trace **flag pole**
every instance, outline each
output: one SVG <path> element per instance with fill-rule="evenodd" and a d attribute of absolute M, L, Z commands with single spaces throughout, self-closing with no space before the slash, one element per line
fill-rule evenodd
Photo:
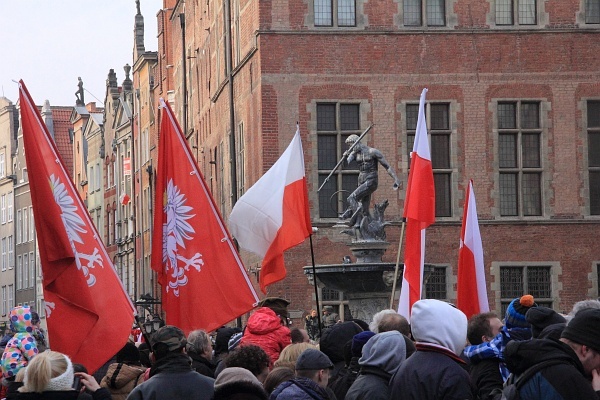
<path fill-rule="evenodd" d="M 397 280 L 399 268 L 401 250 L 404 232 L 406 222 L 406 218 L 403 218 L 402 221 L 400 237 L 397 255 L 397 257 L 394 274 L 393 284 L 391 297 L 390 302 L 390 309 L 393 309 L 393 305 L 396 289 Z"/>
<path fill-rule="evenodd" d="M 322 334 L 321 311 L 320 313 L 319 299 L 317 283 L 316 269 L 313 244 L 312 238 L 313 234 L 309 235 L 311 255 L 312 266 L 313 276 L 313 282 L 315 294 L 317 313 L 318 322 L 319 328 L 319 339 Z M 313 233 L 319 229 L 314 227 L 312 227 Z"/>

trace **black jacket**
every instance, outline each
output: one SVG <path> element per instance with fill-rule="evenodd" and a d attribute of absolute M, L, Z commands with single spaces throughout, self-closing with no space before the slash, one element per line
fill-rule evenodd
<path fill-rule="evenodd" d="M 487 359 L 471 364 L 470 371 L 471 383 L 476 389 L 477 399 L 482 400 L 489 400 L 494 399 L 497 394 L 502 391 L 503 387 L 504 381 L 500 372 L 500 360 L 496 358 Z"/>
<path fill-rule="evenodd" d="M 474 390 L 471 385 L 469 375 L 463 367 L 465 362 L 449 350 L 423 343 L 416 343 L 417 351 L 410 357 L 403 362 L 390 381 L 390 399 L 403 400 L 467 400 L 474 399 Z"/>
<path fill-rule="evenodd" d="M 345 400 L 387 400 L 389 397 L 389 391 L 388 387 L 391 375 L 379 368 L 371 367 L 362 367 L 358 376 L 346 394 Z"/>
<path fill-rule="evenodd" d="M 207 376 L 211 378 L 215 378 L 214 374 L 216 365 L 204 357 L 200 355 L 193 351 L 188 351 L 188 355 L 192 360 L 192 368 L 202 375 Z"/>
<path fill-rule="evenodd" d="M 599 398 L 598 394 L 594 391 L 575 352 L 565 343 L 548 339 L 534 339 L 529 341 L 519 342 L 512 342 L 508 344 L 504 354 L 507 366 L 512 373 L 517 377 L 530 367 L 547 360 L 559 360 L 563 363 L 546 367 L 537 373 L 523 385 L 519 393 L 522 400 L 563 400 L 577 399 L 582 400 L 595 400 Z"/>

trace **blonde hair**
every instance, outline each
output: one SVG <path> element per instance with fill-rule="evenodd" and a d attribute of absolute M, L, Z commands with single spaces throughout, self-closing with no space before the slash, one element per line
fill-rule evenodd
<path fill-rule="evenodd" d="M 53 351 L 46 351 L 35 356 L 29 363 L 25 369 L 24 386 L 18 389 L 21 392 L 32 392 L 41 393 L 46 390 L 51 380 L 64 374 L 69 368 L 70 363 L 64 354 Z"/>
<path fill-rule="evenodd" d="M 274 367 L 287 367 L 295 369 L 295 365 L 297 360 L 301 353 L 308 349 L 316 349 L 316 346 L 309 343 L 296 343 L 287 346 L 282 350 L 278 359 L 274 364 Z"/>

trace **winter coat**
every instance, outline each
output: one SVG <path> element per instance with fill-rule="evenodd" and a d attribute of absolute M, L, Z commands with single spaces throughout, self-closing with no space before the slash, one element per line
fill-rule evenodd
<path fill-rule="evenodd" d="M 435 400 L 439 399 L 452 400 L 459 400 L 474 399 L 474 389 L 471 385 L 469 375 L 461 365 L 465 362 L 452 352 L 438 346 L 422 343 L 416 343 L 417 351 L 410 357 L 404 361 L 390 382 L 390 399 L 407 400 Z"/>
<path fill-rule="evenodd" d="M 331 397 L 329 393 L 315 382 L 310 379 L 301 377 L 297 377 L 289 381 L 284 382 L 277 387 L 270 396 L 269 400 L 330 400 L 335 399 L 335 396 Z"/>
<path fill-rule="evenodd" d="M 12 309 L 10 313 L 10 318 L 12 330 L 16 332 L 6 346 L 2 355 L 1 361 L 3 376 L 7 378 L 14 377 L 20 369 L 26 366 L 31 358 L 38 354 L 38 348 L 34 337 L 32 334 L 35 329 L 31 321 L 31 311 L 29 306 L 19 306 Z"/>
<path fill-rule="evenodd" d="M 16 398 L 18 400 L 75 400 L 78 398 L 79 392 L 72 390 L 67 391 L 46 391 L 41 393 L 29 392 L 25 393 L 19 392 Z M 92 393 L 93 400 L 111 400 L 111 396 L 109 391 L 105 388 L 101 388 L 96 391 Z"/>
<path fill-rule="evenodd" d="M 139 366 L 133 366 L 122 363 L 112 363 L 109 367 L 106 375 L 101 379 L 100 386 L 108 389 L 111 393 L 113 400 L 125 400 L 129 394 L 133 389 L 144 381 L 144 374 L 146 368 Z"/>
<path fill-rule="evenodd" d="M 188 351 L 188 355 L 192 360 L 192 368 L 197 372 L 203 375 L 211 378 L 215 378 L 215 373 L 216 366 L 209 360 L 193 351 Z"/>
<path fill-rule="evenodd" d="M 189 362 L 189 358 L 186 354 L 180 353 L 171 353 L 166 356 L 156 361 L 151 370 L 151 377 L 146 381 L 135 387 L 127 398 L 129 400 L 181 399 L 196 400 L 210 400 L 213 395 L 214 389 L 214 379 L 202 375 L 192 370 Z"/>
<path fill-rule="evenodd" d="M 564 363 L 549 366 L 538 372 L 523 385 L 519 393 L 522 400 L 561 400 L 574 399 L 583 400 L 592 399 L 597 400 L 598 396 L 592 387 L 590 382 L 586 377 L 583 367 L 576 353 L 565 343 L 548 339 L 534 339 L 530 341 L 509 343 L 504 354 L 507 366 L 517 377 L 529 368 L 546 360 L 560 360 Z"/>
<path fill-rule="evenodd" d="M 246 329 L 241 340 L 240 345 L 252 344 L 261 347 L 268 355 L 273 363 L 278 359 L 281 351 L 291 343 L 291 337 L 290 330 L 286 327 L 281 325 L 280 318 L 276 315 L 274 311 L 266 307 L 262 307 L 252 314 L 248 321 Z"/>
<path fill-rule="evenodd" d="M 318 316 L 312 317 L 311 315 L 307 315 L 305 318 L 305 328 L 307 332 L 310 339 L 317 342 L 320 336 L 319 322 Z"/>
<path fill-rule="evenodd" d="M 395 331 L 381 333 L 371 337 L 363 347 L 362 352 L 362 356 L 359 360 L 359 364 L 361 368 L 359 375 L 346 394 L 345 399 L 350 400 L 358 400 L 362 399 L 377 400 L 387 400 L 389 395 L 388 386 L 391 377 L 406 359 L 406 345 L 403 334 Z"/>
<path fill-rule="evenodd" d="M 494 396 L 503 389 L 504 381 L 500 369 L 500 360 L 496 358 L 490 358 L 471 364 L 470 371 L 471 384 L 476 388 L 477 398 L 479 400 L 490 400 L 495 398 Z"/>

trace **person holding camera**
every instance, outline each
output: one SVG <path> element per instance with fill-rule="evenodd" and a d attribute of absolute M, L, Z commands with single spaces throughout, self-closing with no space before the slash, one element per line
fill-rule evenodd
<path fill-rule="evenodd" d="M 31 360 L 24 372 L 23 386 L 19 388 L 15 398 L 19 400 L 49 399 L 66 400 L 72 400 L 76 399 L 84 388 L 91 394 L 94 400 L 111 400 L 111 393 L 106 388 L 101 388 L 94 378 L 89 374 L 81 372 L 75 373 L 70 358 L 62 353 L 48 350 L 38 355 Z"/>

